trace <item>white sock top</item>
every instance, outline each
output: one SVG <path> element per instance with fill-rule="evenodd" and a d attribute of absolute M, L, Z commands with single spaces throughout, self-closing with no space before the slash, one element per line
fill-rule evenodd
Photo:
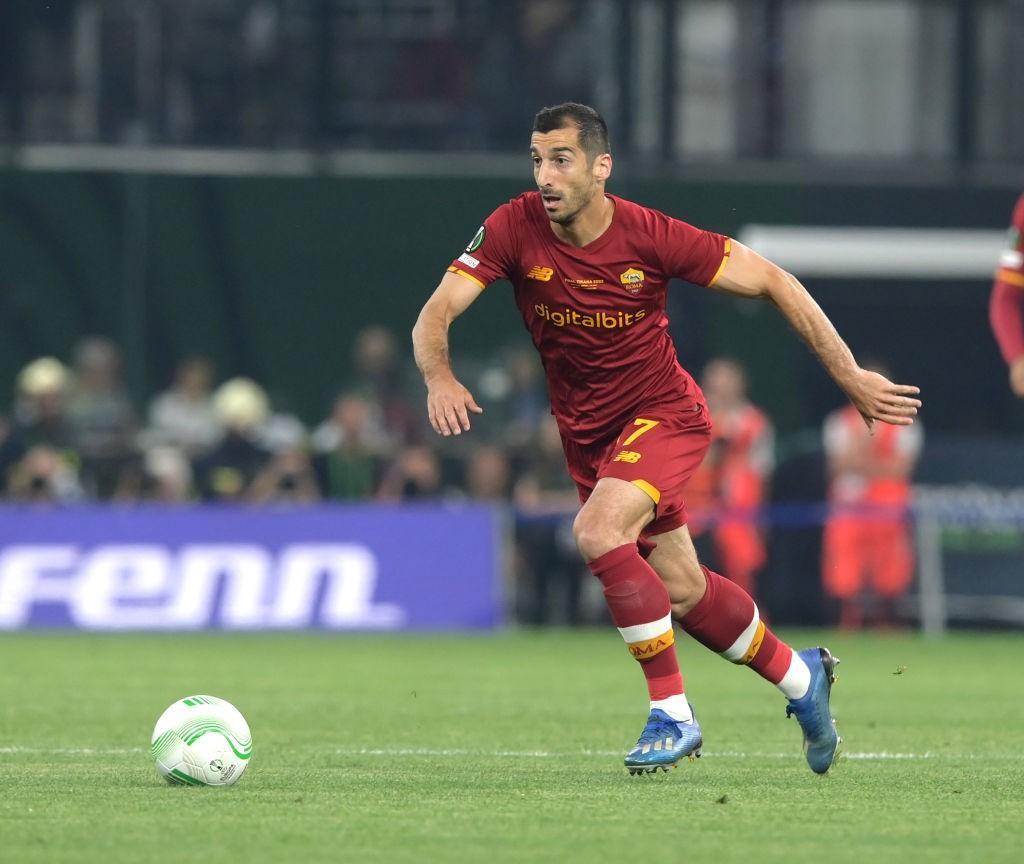
<path fill-rule="evenodd" d="M 684 693 L 682 694 L 674 695 L 662 700 L 651 700 L 650 705 L 651 709 L 659 709 L 663 711 L 667 714 L 674 720 L 682 722 L 692 721 L 693 715 L 690 706 Z"/>
<path fill-rule="evenodd" d="M 788 699 L 801 699 L 808 691 L 810 683 L 811 674 L 808 666 L 795 650 L 793 652 L 790 667 L 777 686 Z"/>

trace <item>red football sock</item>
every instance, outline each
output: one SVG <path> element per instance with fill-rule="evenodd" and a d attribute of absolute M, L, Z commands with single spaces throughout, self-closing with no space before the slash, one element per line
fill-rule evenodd
<path fill-rule="evenodd" d="M 708 586 L 703 597 L 680 621 L 684 630 L 705 646 L 735 663 L 748 665 L 769 682 L 778 685 L 789 671 L 793 656 L 792 648 L 777 638 L 760 618 L 756 605 L 748 593 L 733 582 L 702 566 Z"/>
<path fill-rule="evenodd" d="M 652 701 L 665 699 L 685 692 L 674 646 L 674 633 L 671 618 L 671 604 L 666 587 L 652 567 L 643 559 L 635 543 L 621 546 L 588 563 L 591 571 L 601 581 L 612 619 L 622 635 L 632 656 L 640 662 Z"/>

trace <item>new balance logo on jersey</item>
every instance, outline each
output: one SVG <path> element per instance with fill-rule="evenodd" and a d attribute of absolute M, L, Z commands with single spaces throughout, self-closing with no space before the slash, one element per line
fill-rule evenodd
<path fill-rule="evenodd" d="M 526 279 L 532 279 L 545 282 L 550 281 L 554 273 L 553 268 L 538 266 L 533 266 L 526 275 Z"/>

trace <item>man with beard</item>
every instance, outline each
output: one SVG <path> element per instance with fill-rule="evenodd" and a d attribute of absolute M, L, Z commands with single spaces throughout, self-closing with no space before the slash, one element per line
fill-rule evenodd
<path fill-rule="evenodd" d="M 601 581 L 612 619 L 646 675 L 651 711 L 638 743 L 624 758 L 630 773 L 654 772 L 701 753 L 702 733 L 685 693 L 674 646 L 673 620 L 704 646 L 752 669 L 782 690 L 803 731 L 808 764 L 820 774 L 832 765 L 838 742 L 829 704 L 836 660 L 824 647 L 795 652 L 766 628 L 749 593 L 698 562 L 686 525 L 684 487 L 710 445 L 710 421 L 703 397 L 692 377 L 681 367 L 667 329 L 666 288 L 673 277 L 742 297 L 760 297 L 773 302 L 812 349 L 870 426 L 874 421 L 910 425 L 920 405 L 917 387 L 899 385 L 860 367 L 823 312 L 795 278 L 740 244 L 604 192 L 612 167 L 606 124 L 594 108 L 567 102 L 537 113 L 529 148 L 537 187 L 492 212 L 425 304 L 412 333 L 415 356 L 428 388 L 427 409 L 432 426 L 440 435 L 457 435 L 470 429 L 469 414 L 483 411 L 451 370 L 447 330 L 491 282 L 504 277 L 513 283 L 516 302 L 542 359 L 570 473 L 583 503 L 573 525 L 576 542 L 591 571 Z"/>

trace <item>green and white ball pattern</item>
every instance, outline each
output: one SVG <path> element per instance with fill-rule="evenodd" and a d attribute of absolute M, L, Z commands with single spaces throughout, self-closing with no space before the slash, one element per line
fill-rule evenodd
<path fill-rule="evenodd" d="M 151 753 L 159 773 L 170 783 L 194 786 L 224 786 L 236 783 L 249 763 L 252 752 L 252 742 L 249 727 L 241 713 L 227 701 L 212 696 L 198 695 L 185 698 L 174 703 L 161 715 L 153 731 Z"/>

